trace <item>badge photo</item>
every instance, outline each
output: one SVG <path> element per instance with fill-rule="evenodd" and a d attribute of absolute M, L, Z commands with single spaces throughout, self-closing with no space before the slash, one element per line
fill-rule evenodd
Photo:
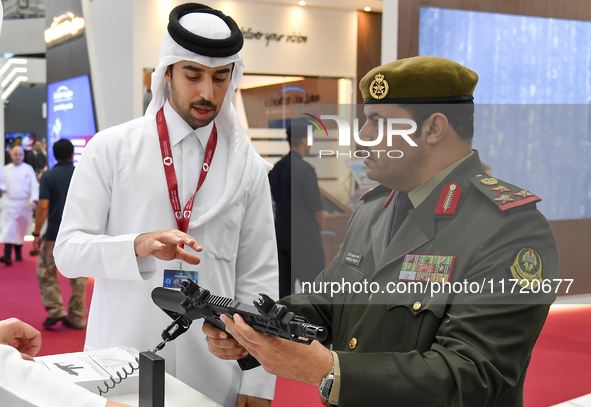
<path fill-rule="evenodd" d="M 184 280 L 188 279 L 193 281 L 198 285 L 198 272 L 194 271 L 184 271 L 179 270 L 165 269 L 163 279 L 163 287 L 166 288 L 180 289 L 180 285 Z"/>

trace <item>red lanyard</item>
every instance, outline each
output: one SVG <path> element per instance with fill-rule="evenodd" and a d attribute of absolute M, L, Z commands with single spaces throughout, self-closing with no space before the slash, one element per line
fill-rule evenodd
<path fill-rule="evenodd" d="M 168 131 L 162 107 L 157 114 L 156 120 L 164 168 L 169 191 L 169 195 L 177 224 L 178 229 L 185 233 L 188 231 L 188 227 L 192 212 L 195 196 L 201 187 L 208 173 L 215 151 L 217 144 L 217 129 L 215 123 L 214 124 L 207 146 L 203 163 L 196 191 L 191 196 L 186 204 L 183 212 L 181 214 L 181 206 L 179 197 L 177 180 L 174 168 L 172 153 Z"/>

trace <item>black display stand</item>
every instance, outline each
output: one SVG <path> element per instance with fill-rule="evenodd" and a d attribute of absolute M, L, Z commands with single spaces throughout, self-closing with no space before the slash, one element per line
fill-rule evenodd
<path fill-rule="evenodd" d="M 144 352 L 140 352 L 139 363 L 139 407 L 164 407 L 165 393 L 165 359 L 150 351 Z"/>

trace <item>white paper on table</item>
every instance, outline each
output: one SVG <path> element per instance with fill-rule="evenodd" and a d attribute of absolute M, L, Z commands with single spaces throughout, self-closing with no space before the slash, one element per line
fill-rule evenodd
<path fill-rule="evenodd" d="M 44 356 L 35 358 L 36 363 L 45 367 L 52 372 L 93 392 L 99 394 L 98 387 L 104 392 L 108 389 L 104 382 L 108 382 L 110 388 L 107 394 L 111 396 L 123 394 L 138 393 L 139 389 L 139 373 L 137 369 L 130 375 L 118 384 L 114 385 L 111 376 L 116 382 L 120 381 L 118 373 L 125 378 L 124 368 L 128 373 L 132 372 L 132 366 L 137 368 L 139 364 L 136 360 L 139 353 L 135 348 L 118 347 L 95 351 L 70 353 Z"/>

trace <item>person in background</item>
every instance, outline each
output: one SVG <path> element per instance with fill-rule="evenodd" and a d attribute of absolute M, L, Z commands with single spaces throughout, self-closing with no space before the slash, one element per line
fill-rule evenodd
<path fill-rule="evenodd" d="M 41 141 L 37 140 L 33 142 L 33 150 L 27 152 L 25 158 L 25 162 L 32 166 L 35 171 L 37 175 L 38 181 L 41 172 L 47 165 L 47 160 L 46 153 L 42 149 L 42 145 Z"/>
<path fill-rule="evenodd" d="M 0 320 L 0 398 L 2 407 L 130 407 L 126 405 L 111 401 L 92 393 L 76 384 L 56 376 L 45 368 L 35 363 L 33 358 L 38 352 L 41 346 L 41 334 L 33 327 L 15 318 Z"/>
<path fill-rule="evenodd" d="M 303 159 L 311 151 L 307 143 L 305 125 L 292 124 L 287 127 L 286 133 L 290 148 L 290 152 L 278 162 L 270 172 L 269 177 L 272 195 L 275 202 L 275 225 L 277 240 L 279 264 L 279 278 L 280 298 L 299 291 L 300 283 L 313 281 L 324 268 L 325 264 L 325 259 L 320 232 L 324 229 L 325 217 L 315 169 Z"/>
<path fill-rule="evenodd" d="M 43 303 L 48 313 L 48 317 L 43 324 L 44 328 L 50 327 L 61 321 L 65 326 L 76 329 L 83 329 L 86 324 L 86 315 L 85 299 L 87 278 L 83 277 L 70 279 L 72 290 L 67 313 L 64 307 L 63 301 L 58 282 L 53 254 L 53 250 L 58 232 L 69 186 L 74 170 L 73 159 L 74 147 L 68 139 L 61 139 L 56 142 L 53 147 L 54 156 L 57 162 L 55 166 L 41 177 L 39 191 L 39 201 L 35 216 L 34 247 L 40 254 L 38 260 L 37 277 Z M 41 238 L 40 234 L 41 229 L 46 220 L 48 221 L 46 233 Z"/>
<path fill-rule="evenodd" d="M 22 146 L 22 137 L 18 136 L 10 143 L 8 148 L 5 152 L 5 162 L 4 160 L 5 165 L 10 163 L 11 161 L 11 154 L 10 156 L 13 147 L 19 145 L 17 146 Z"/>
<path fill-rule="evenodd" d="M 37 205 L 39 192 L 37 179 L 34 170 L 30 165 L 23 162 L 24 158 L 24 151 L 21 145 L 14 145 L 11 150 L 11 156 L 12 162 L 3 168 L 3 182 L 4 201 L 3 216 L 4 224 L 0 239 L 5 245 L 4 256 L 0 257 L 0 262 L 10 266 L 13 263 L 11 258 L 13 245 L 15 249 L 15 261 L 22 261 L 22 245 L 24 241 L 24 237 L 29 230 L 32 220 L 32 211 L 35 211 Z"/>
<path fill-rule="evenodd" d="M 41 141 L 37 140 L 33 142 L 33 151 L 25 151 L 25 162 L 32 166 L 35 171 L 38 182 L 42 174 L 47 168 L 47 154 L 42 148 L 43 145 Z M 30 251 L 30 256 L 36 256 L 40 253 L 36 248 Z M 35 219 L 35 212 L 33 216 Z"/>

